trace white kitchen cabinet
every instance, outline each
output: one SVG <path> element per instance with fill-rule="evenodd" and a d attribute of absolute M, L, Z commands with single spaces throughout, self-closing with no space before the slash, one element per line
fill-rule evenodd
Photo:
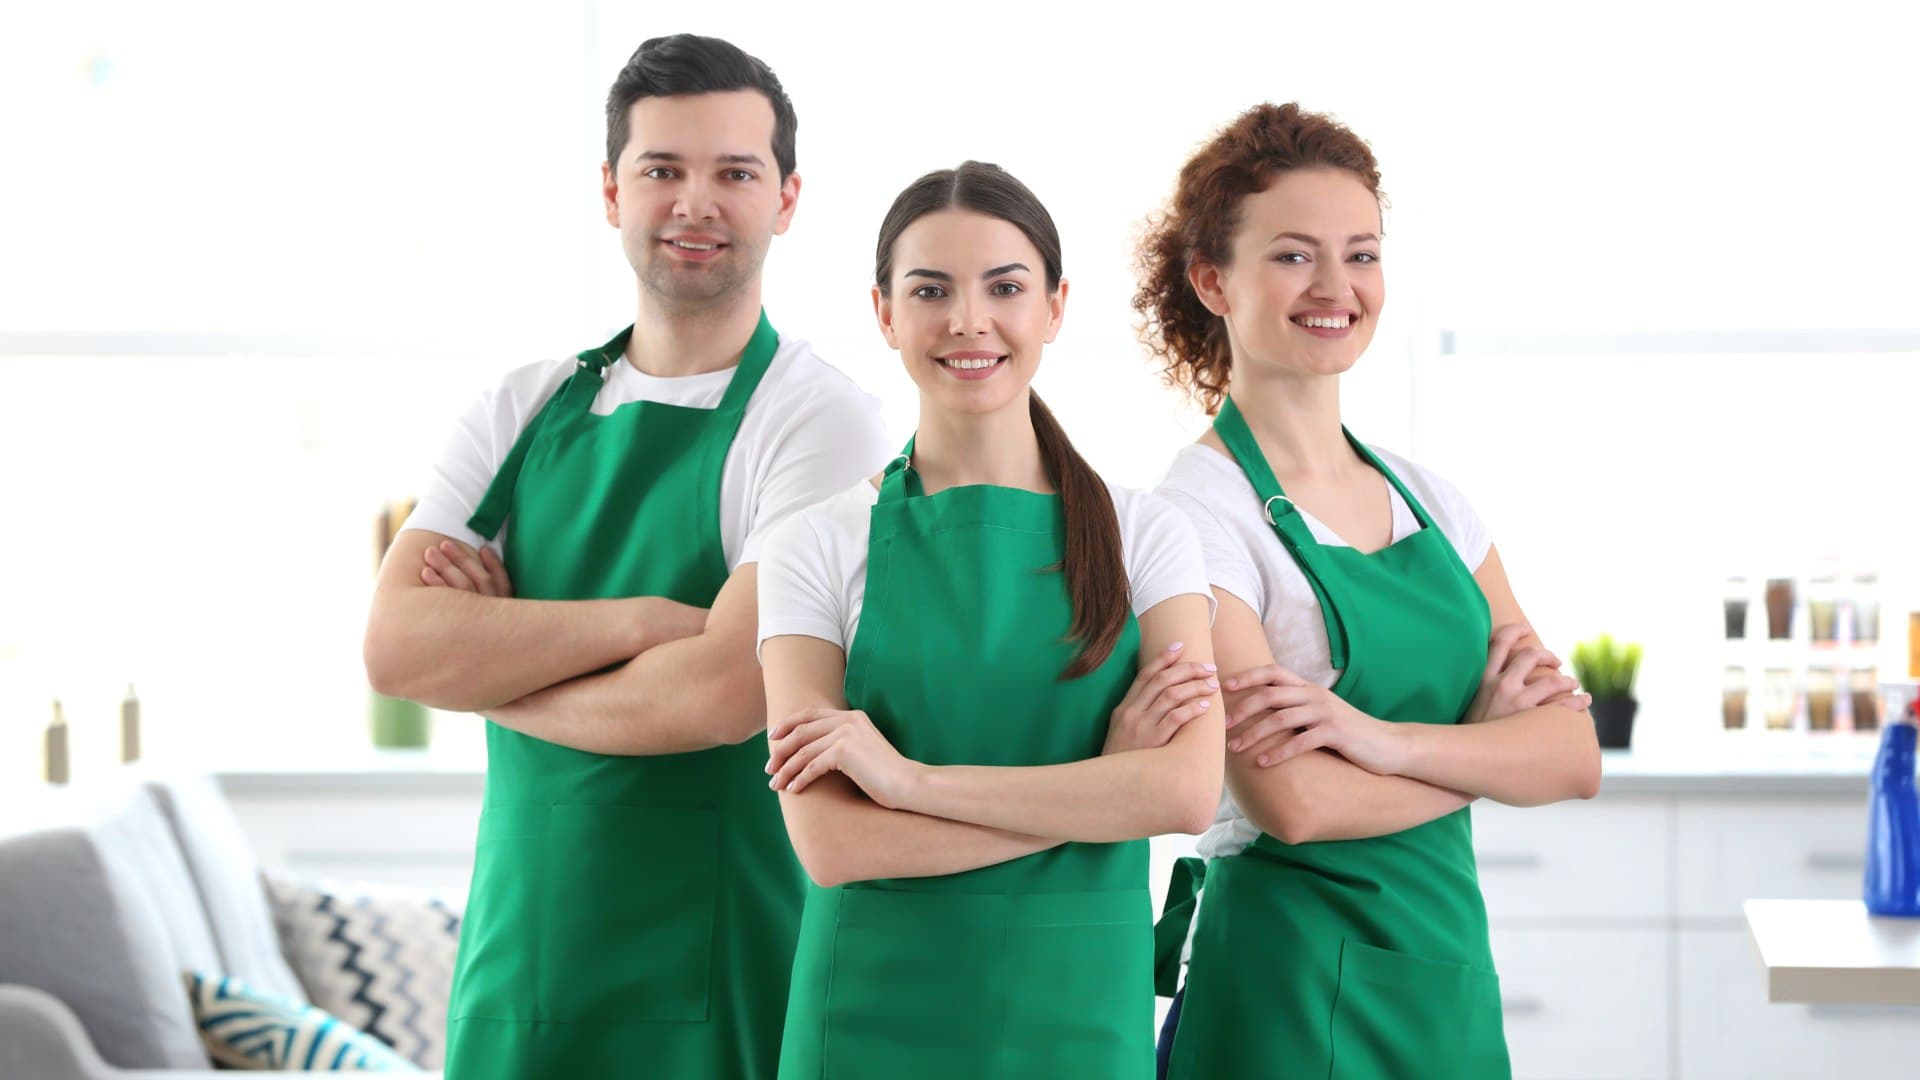
<path fill-rule="evenodd" d="M 1492 941 L 1505 1009 L 1505 1029 L 1516 1080 L 1658 1080 L 1668 1075 L 1670 1030 L 1669 932 L 1659 925 L 1641 929 L 1585 929 L 1493 928 Z"/>
<path fill-rule="evenodd" d="M 1497 922 L 1665 919 L 1670 912 L 1671 806 L 1665 799 L 1623 798 L 1520 809 L 1484 801 L 1473 807 L 1474 840 L 1480 881 L 1490 917 Z"/>
<path fill-rule="evenodd" d="M 1867 825 L 1867 802 L 1864 792 L 1858 798 L 1701 800 L 1681 800 L 1676 818 L 1678 914 L 1681 919 L 1741 919 L 1741 904 L 1748 899 L 1857 899 L 1861 896 Z"/>
<path fill-rule="evenodd" d="M 1677 932 L 1678 1076 L 1681 1080 L 1735 1080 L 1897 1077 L 1911 1075 L 1920 1064 L 1920 1007 L 1820 1006 L 1768 1003 L 1764 975 L 1747 931 L 1737 927 L 1726 929 L 1688 929 Z"/>

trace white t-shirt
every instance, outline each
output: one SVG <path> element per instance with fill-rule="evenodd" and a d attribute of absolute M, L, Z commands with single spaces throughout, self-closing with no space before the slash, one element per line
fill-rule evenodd
<path fill-rule="evenodd" d="M 867 570 L 871 514 L 880 494 L 869 480 L 862 480 L 824 501 L 795 515 L 781 527 L 766 548 L 759 571 L 759 642 L 782 634 L 816 637 L 848 650 L 858 628 Z M 1133 612 L 1137 615 L 1171 597 L 1192 592 L 1208 597 L 1210 618 L 1213 600 L 1199 546 L 1191 523 L 1154 494 L 1109 484 L 1118 520 Z"/>
<path fill-rule="evenodd" d="M 1262 501 L 1237 463 L 1223 453 L 1196 443 L 1180 450 L 1157 492 L 1191 520 L 1197 531 L 1211 584 L 1245 601 L 1261 620 L 1276 663 L 1318 686 L 1331 687 L 1336 680 L 1322 610 L 1306 577 L 1265 519 Z M 1470 571 L 1477 571 L 1492 545 L 1488 530 L 1462 495 L 1441 477 L 1388 451 L 1370 447 L 1423 506 Z M 1260 832 L 1242 813 L 1225 789 L 1214 825 L 1197 841 L 1196 849 L 1203 857 L 1230 856 L 1244 849 Z M 1418 519 L 1398 490 L 1390 486 L 1394 543 L 1420 530 Z M 1302 508 L 1299 512 L 1317 542 L 1331 546 L 1351 546 Z"/>
<path fill-rule="evenodd" d="M 879 401 L 819 358 L 804 340 L 783 338 L 750 400 L 722 467 L 719 514 L 722 545 L 729 570 L 759 560 L 764 539 L 789 515 L 882 468 L 893 454 L 881 419 Z M 477 547 L 483 540 L 466 525 L 521 432 L 576 367 L 573 356 L 521 366 L 478 397 L 461 418 L 444 449 L 427 489 L 403 528 L 431 530 Z M 642 372 L 624 359 L 612 365 L 592 404 L 593 414 L 609 415 L 621 405 L 642 401 L 705 409 L 717 408 L 737 368 L 680 377 L 659 377 Z M 511 517 L 493 543 L 498 551 L 512 526 Z"/>

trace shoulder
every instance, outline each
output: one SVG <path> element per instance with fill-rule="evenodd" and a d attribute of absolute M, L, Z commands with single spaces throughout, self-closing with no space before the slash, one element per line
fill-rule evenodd
<path fill-rule="evenodd" d="M 764 398 L 757 393 L 749 407 L 777 399 L 779 411 L 790 414 L 793 403 L 797 398 L 818 405 L 835 405 L 879 416 L 879 399 L 868 393 L 843 372 L 819 356 L 807 340 L 783 337 L 764 377 L 761 389 L 775 391 Z"/>
<path fill-rule="evenodd" d="M 777 526 L 769 551 L 777 551 L 783 547 L 813 545 L 828 550 L 836 550 L 856 543 L 863 548 L 870 530 L 871 511 L 878 498 L 878 491 L 864 478 L 819 501 L 798 510 Z"/>
<path fill-rule="evenodd" d="M 530 413 L 539 409 L 577 368 L 575 357 L 568 355 L 539 360 L 510 369 L 480 395 L 482 399 L 500 407 L 511 407 L 518 411 Z"/>

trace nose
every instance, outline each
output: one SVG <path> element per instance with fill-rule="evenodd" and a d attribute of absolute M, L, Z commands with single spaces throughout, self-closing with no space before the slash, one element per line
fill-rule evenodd
<path fill-rule="evenodd" d="M 693 174 L 683 179 L 679 185 L 674 210 L 676 217 L 696 221 L 711 221 L 716 215 L 717 205 L 713 197 L 713 187 L 706 178 Z"/>
<path fill-rule="evenodd" d="M 1346 300 L 1351 293 L 1347 267 L 1343 259 L 1317 259 L 1311 283 L 1312 296 L 1317 300 L 1328 301 Z"/>
<path fill-rule="evenodd" d="M 963 292 L 958 295 L 949 310 L 949 333 L 958 336 L 983 335 L 989 328 L 989 319 L 986 305 L 969 293 Z"/>

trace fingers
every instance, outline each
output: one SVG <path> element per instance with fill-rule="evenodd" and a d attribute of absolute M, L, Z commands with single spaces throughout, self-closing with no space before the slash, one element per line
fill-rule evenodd
<path fill-rule="evenodd" d="M 1236 691 L 1256 686 L 1268 685 L 1283 686 L 1309 686 L 1313 684 L 1277 664 L 1249 669 L 1229 676 L 1224 680 L 1227 691 Z"/>
<path fill-rule="evenodd" d="M 1258 746 L 1274 733 L 1281 732 L 1289 733 L 1316 725 L 1327 717 L 1326 711 L 1309 707 L 1293 707 L 1270 710 L 1235 729 L 1228 743 L 1229 752 L 1245 752 Z"/>
<path fill-rule="evenodd" d="M 1209 696 L 1220 687 L 1218 678 L 1203 670 L 1163 689 L 1144 707 L 1147 717 L 1158 717 L 1190 702 L 1197 697 Z M 1184 667 L 1201 668 L 1203 665 L 1193 664 Z"/>
<path fill-rule="evenodd" d="M 1176 662 L 1184 648 L 1184 642 L 1175 641 L 1169 645 L 1159 654 L 1140 666 L 1126 696 L 1131 697 L 1143 693 L 1150 682 Z"/>
<path fill-rule="evenodd" d="M 1331 737 L 1325 728 L 1314 728 L 1302 732 L 1285 731 L 1276 733 L 1247 748 L 1243 753 L 1252 758 L 1258 767 L 1266 768 L 1278 765 L 1309 751 L 1324 748 Z"/>
<path fill-rule="evenodd" d="M 1186 724 L 1207 714 L 1213 700 L 1209 697 L 1196 700 L 1171 710 L 1161 719 L 1156 727 L 1156 732 L 1160 738 L 1160 745 L 1164 745 Z"/>
<path fill-rule="evenodd" d="M 475 584 L 443 549 L 444 545 L 426 548 L 423 556 L 428 567 L 436 571 L 447 585 L 467 591 L 478 592 L 479 588 Z"/>
<path fill-rule="evenodd" d="M 795 784 L 803 771 L 817 760 L 838 742 L 839 730 L 835 728 L 824 736 L 797 747 L 795 751 L 775 772 L 769 783 L 770 788 L 777 791 L 783 790 L 794 791 L 800 790 Z"/>
<path fill-rule="evenodd" d="M 1300 685 L 1271 685 L 1252 690 L 1231 706 L 1226 722 L 1226 728 L 1232 729 L 1252 717 L 1271 710 L 1299 707 L 1318 700 L 1330 692 L 1318 686 L 1304 684 Z"/>
<path fill-rule="evenodd" d="M 430 566 L 422 568 L 421 579 L 424 584 L 430 586 L 448 587 L 448 583 Z"/>
<path fill-rule="evenodd" d="M 1578 687 L 1576 680 L 1567 675 L 1555 674 L 1523 687 L 1514 699 L 1516 707 L 1520 709 L 1533 708 L 1545 703 L 1552 697 L 1577 691 Z"/>
<path fill-rule="evenodd" d="M 1530 633 L 1530 628 L 1520 623 L 1511 623 L 1498 628 L 1490 639 L 1485 681 L 1490 681 L 1506 668 L 1509 656 L 1517 643 Z"/>
<path fill-rule="evenodd" d="M 509 597 L 513 595 L 512 585 L 503 560 L 490 545 L 483 545 L 480 550 L 480 556 L 483 564 L 495 581 L 498 595 Z"/>
<path fill-rule="evenodd" d="M 1152 715 L 1157 701 L 1172 688 L 1196 681 L 1205 684 L 1210 680 L 1214 681 L 1213 689 L 1217 689 L 1216 666 L 1209 663 L 1187 662 L 1167 666 L 1142 685 L 1134 699 L 1134 704 L 1148 715 Z"/>
<path fill-rule="evenodd" d="M 805 766 L 787 785 L 784 790 L 789 793 L 797 794 L 805 790 L 810 783 L 831 771 L 846 771 L 842 768 L 843 748 L 845 744 L 835 743 L 826 747 Z"/>
<path fill-rule="evenodd" d="M 768 734 L 770 745 L 782 739 L 800 725 L 832 714 L 838 710 L 813 707 L 800 710 L 771 725 Z"/>

